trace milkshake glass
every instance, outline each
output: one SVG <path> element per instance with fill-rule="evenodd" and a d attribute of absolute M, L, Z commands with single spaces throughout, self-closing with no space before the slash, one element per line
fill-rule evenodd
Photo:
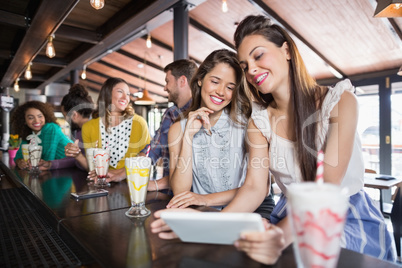
<path fill-rule="evenodd" d="M 96 148 L 93 152 L 93 156 L 95 169 L 97 176 L 95 180 L 95 184 L 93 185 L 100 187 L 110 186 L 110 183 L 106 182 L 106 177 L 108 172 L 110 155 L 109 150 Z"/>
<path fill-rule="evenodd" d="M 95 170 L 94 159 L 94 150 L 97 148 L 87 148 L 85 151 L 88 167 L 88 170 L 89 172 Z"/>
<path fill-rule="evenodd" d="M 38 145 L 29 145 L 28 147 L 29 155 L 29 159 L 31 164 L 32 170 L 33 171 L 38 171 L 39 168 L 38 165 L 41 159 L 42 151 L 42 146 Z"/>
<path fill-rule="evenodd" d="M 129 217 L 144 217 L 150 215 L 150 211 L 145 207 L 145 203 L 147 192 L 148 185 L 152 163 L 151 158 L 147 157 L 134 157 L 130 158 L 125 158 L 125 165 L 127 177 L 127 182 L 129 186 L 130 197 L 131 201 L 131 207 L 125 214 Z"/>
<path fill-rule="evenodd" d="M 342 192 L 340 187 L 334 184 L 324 183 L 306 182 L 304 183 L 293 183 L 287 189 L 288 207 L 288 213 L 293 233 L 294 241 L 293 246 L 298 267 L 322 267 L 329 268 L 336 267 L 341 247 L 340 244 L 346 217 L 348 206 L 348 196 Z"/>
<path fill-rule="evenodd" d="M 23 144 L 21 145 L 22 147 L 22 151 L 23 159 L 26 161 L 30 160 L 29 159 L 29 148 L 28 150 L 29 144 Z"/>

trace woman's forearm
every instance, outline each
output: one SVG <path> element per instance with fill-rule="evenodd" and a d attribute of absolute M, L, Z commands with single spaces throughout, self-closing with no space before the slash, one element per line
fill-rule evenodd
<path fill-rule="evenodd" d="M 185 138 L 188 136 L 184 135 L 182 142 L 182 144 L 178 158 L 176 162 L 176 166 L 174 171 L 169 181 L 174 195 L 190 190 L 192 185 L 192 155 L 193 151 L 192 146 L 192 138 Z"/>
<path fill-rule="evenodd" d="M 221 192 L 220 192 L 209 194 L 206 195 L 207 202 L 207 206 L 224 206 L 228 204 L 232 201 L 236 194 L 239 188 L 238 188 L 230 190 Z"/>
<path fill-rule="evenodd" d="M 50 168 L 51 170 L 55 169 L 59 169 L 71 167 L 75 166 L 75 159 L 73 158 L 68 157 L 64 158 L 55 160 L 53 160 L 52 159 Z"/>
<path fill-rule="evenodd" d="M 267 187 L 258 187 L 258 185 L 245 184 L 238 189 L 233 199 L 223 210 L 223 212 L 252 212 L 256 210 L 260 206 L 267 194 Z"/>

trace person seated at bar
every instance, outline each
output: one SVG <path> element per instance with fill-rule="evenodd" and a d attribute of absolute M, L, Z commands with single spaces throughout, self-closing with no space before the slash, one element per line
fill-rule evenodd
<path fill-rule="evenodd" d="M 144 118 L 134 113 L 134 110 L 130 103 L 130 95 L 129 86 L 126 81 L 120 78 L 109 78 L 104 83 L 101 88 L 97 102 L 97 107 L 91 116 L 94 117 L 82 126 L 82 136 L 85 148 L 108 148 L 110 151 L 109 171 L 107 175 L 107 182 L 117 182 L 126 178 L 126 174 L 124 166 L 126 157 L 135 157 L 150 141 L 150 136 L 147 124 Z M 88 177 L 90 180 L 96 176 L 95 171 L 90 171 Z"/>
<path fill-rule="evenodd" d="M 22 139 L 21 145 L 31 143 L 42 146 L 42 154 L 41 159 L 38 165 L 39 170 L 46 170 L 71 167 L 74 166 L 74 159 L 67 158 L 64 152 L 64 148 L 68 143 L 72 142 L 62 131 L 61 127 L 57 123 L 53 108 L 50 104 L 37 101 L 29 101 L 18 107 L 14 112 L 11 119 L 13 129 Z M 19 149 L 14 160 L 19 169 L 29 169 L 29 163 L 23 159 L 22 152 L 22 145 Z"/>
<path fill-rule="evenodd" d="M 245 233 L 235 244 L 237 248 L 244 251 L 252 258 L 265 264 L 274 264 L 284 248 L 294 241 L 286 211 L 286 189 L 289 184 L 315 180 L 316 173 L 316 157 L 319 150 L 324 150 L 324 182 L 341 185 L 349 190 L 349 208 L 341 242 L 342 247 L 381 259 L 395 261 L 395 247 L 381 213 L 363 189 L 364 166 L 359 137 L 356 131 L 358 112 L 357 100 L 353 93 L 354 89 L 349 80 L 340 81 L 335 87 L 319 86 L 313 78 L 309 75 L 297 48 L 293 40 L 286 31 L 263 16 L 249 16 L 239 24 L 234 36 L 238 57 L 255 102 L 248 131 L 250 158 L 249 163 L 254 161 L 255 165 L 249 165 L 245 182 L 229 205 L 225 207 L 224 212 L 249 212 L 254 210 L 265 196 L 264 188 L 269 170 L 274 175 L 276 181 L 284 193 L 271 214 L 271 222 L 264 233 L 258 232 Z M 168 229 L 160 219 L 152 223 L 153 232 L 160 232 Z M 256 163 L 263 163 L 262 159 L 269 159 L 269 168 Z M 174 233 L 159 234 L 163 238 L 172 238 Z M 154 216 L 159 217 L 160 211 Z"/>
<path fill-rule="evenodd" d="M 161 179 L 156 180 L 148 185 L 148 191 L 155 191 L 169 188 L 169 159 L 168 136 L 168 132 L 171 126 L 181 114 L 189 108 L 191 101 L 191 90 L 189 86 L 191 79 L 198 67 L 194 61 L 185 59 L 179 59 L 165 66 L 164 71 L 166 74 L 165 78 L 166 84 L 164 89 L 168 94 L 168 101 L 174 103 L 174 105 L 166 110 L 162 117 L 160 127 L 156 132 L 151 142 L 140 154 L 140 156 L 145 156 L 148 146 L 151 146 L 149 153 L 149 157 L 151 157 L 154 164 L 160 159 L 162 159 L 163 167 L 163 174 Z"/>
<path fill-rule="evenodd" d="M 84 86 L 79 84 L 75 84 L 70 88 L 69 93 L 64 96 L 61 102 L 61 110 L 64 116 L 70 125 L 71 132 L 71 136 L 75 143 L 68 143 L 65 147 L 65 155 L 68 157 L 72 157 L 76 159 L 76 165 L 81 168 L 88 170 L 88 165 L 85 156 L 85 151 L 83 146 L 82 133 L 81 129 L 84 123 L 90 120 L 93 110 L 95 106 L 91 97 L 88 92 Z"/>
<path fill-rule="evenodd" d="M 250 103 L 242 85 L 243 75 L 235 53 L 227 50 L 216 50 L 209 55 L 200 66 L 190 82 L 193 97 L 191 105 L 181 121 L 177 122 L 170 128 L 168 137 L 170 156 L 170 183 L 174 196 L 166 207 L 171 208 L 183 208 L 193 205 L 202 205 L 222 208 L 232 200 L 238 188 L 243 184 L 246 172 L 247 161 L 245 151 L 245 138 L 247 118 L 250 114 Z M 274 206 L 274 202 L 269 190 L 269 182 L 265 186 L 265 200 L 258 212 L 264 217 L 268 218 Z"/>

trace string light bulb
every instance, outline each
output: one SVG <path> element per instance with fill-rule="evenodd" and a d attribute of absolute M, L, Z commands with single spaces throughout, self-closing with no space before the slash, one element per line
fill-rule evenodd
<path fill-rule="evenodd" d="M 28 80 L 30 80 L 32 78 L 32 74 L 31 69 L 32 62 L 29 62 L 26 69 L 24 77 Z"/>
<path fill-rule="evenodd" d="M 19 83 L 18 85 L 19 78 L 18 78 L 15 80 L 14 87 L 15 92 L 19 92 L 20 87 L 19 89 Z"/>
<path fill-rule="evenodd" d="M 81 74 L 81 78 L 84 80 L 85 80 L 87 76 L 86 73 L 86 65 L 84 65 L 83 68 L 83 70 Z"/>
<path fill-rule="evenodd" d="M 90 0 L 90 2 L 91 6 L 97 10 L 102 9 L 104 7 L 105 1 L 103 0 Z"/>
<path fill-rule="evenodd" d="M 146 44 L 147 48 L 151 48 L 152 46 L 151 36 L 149 33 L 147 37 Z"/>
<path fill-rule="evenodd" d="M 46 49 L 46 55 L 50 58 L 56 57 L 55 56 L 56 54 L 55 49 L 53 43 L 54 35 L 50 35 L 48 38 L 48 41 Z"/>
<path fill-rule="evenodd" d="M 222 0 L 222 12 L 224 13 L 228 12 L 228 8 L 227 1 L 226 0 Z"/>

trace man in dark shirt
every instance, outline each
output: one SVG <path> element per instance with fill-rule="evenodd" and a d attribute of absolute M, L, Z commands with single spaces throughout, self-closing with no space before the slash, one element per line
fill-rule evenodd
<path fill-rule="evenodd" d="M 196 64 L 192 60 L 180 59 L 169 64 L 163 69 L 166 74 L 165 79 L 166 84 L 164 89 L 168 94 L 168 101 L 174 103 L 173 107 L 168 108 L 163 115 L 159 129 L 156 131 L 154 136 L 149 145 L 145 146 L 140 155 L 144 156 L 149 146 L 151 146 L 149 155 L 152 159 L 154 164 L 160 159 L 162 159 L 163 165 L 163 177 L 153 183 L 149 183 L 148 191 L 155 191 L 169 188 L 168 178 L 169 176 L 169 160 L 168 137 L 168 132 L 170 127 L 176 120 L 191 104 L 191 91 L 189 84 L 192 77 L 198 68 Z"/>

